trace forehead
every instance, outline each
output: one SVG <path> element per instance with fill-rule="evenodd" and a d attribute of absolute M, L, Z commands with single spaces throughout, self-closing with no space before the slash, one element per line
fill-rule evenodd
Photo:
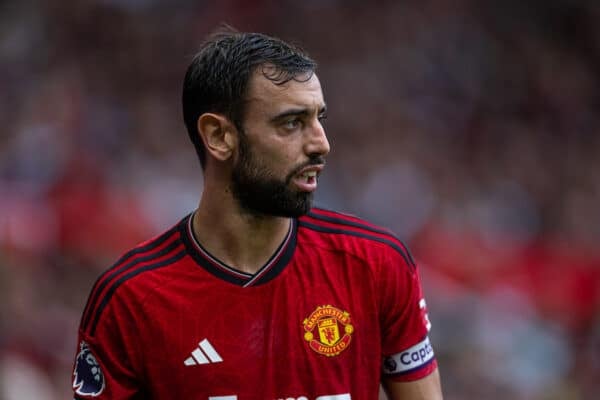
<path fill-rule="evenodd" d="M 309 75 L 300 75 L 297 80 L 293 79 L 283 84 L 279 85 L 265 77 L 260 68 L 253 73 L 249 81 L 246 99 L 247 103 L 247 111 L 277 112 L 290 108 L 300 108 L 319 109 L 323 108 L 325 104 L 319 79 L 314 72 L 308 80 Z"/>

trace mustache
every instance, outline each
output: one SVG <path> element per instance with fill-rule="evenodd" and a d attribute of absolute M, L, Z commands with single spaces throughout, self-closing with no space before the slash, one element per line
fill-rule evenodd
<path fill-rule="evenodd" d="M 310 158 L 309 159 L 309 160 L 303 163 L 292 170 L 288 175 L 286 179 L 287 182 L 291 181 L 291 179 L 295 176 L 303 169 L 306 167 L 313 165 L 323 165 L 323 167 L 326 163 L 325 157 L 321 156 L 315 156 Z"/>

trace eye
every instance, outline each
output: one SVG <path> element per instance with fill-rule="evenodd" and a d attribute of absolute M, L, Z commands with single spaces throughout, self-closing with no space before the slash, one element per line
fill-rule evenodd
<path fill-rule="evenodd" d="M 284 122 L 283 123 L 283 128 L 287 130 L 294 130 L 300 128 L 302 124 L 302 122 L 299 118 L 295 118 L 293 119 L 288 120 Z"/>
<path fill-rule="evenodd" d="M 327 118 L 327 114 L 323 113 L 318 116 L 318 119 L 321 124 L 323 124 Z"/>

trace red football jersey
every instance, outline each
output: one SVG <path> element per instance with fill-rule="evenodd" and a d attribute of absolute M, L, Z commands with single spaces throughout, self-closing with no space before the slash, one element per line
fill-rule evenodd
<path fill-rule="evenodd" d="M 196 241 L 192 233 L 190 215 L 163 235 L 140 245 L 125 255 L 99 278 L 91 293 L 82 318 L 73 379 L 75 398 L 130 399 L 264 400 L 269 399 L 322 400 L 377 399 L 381 377 L 385 374 L 399 380 L 417 380 L 435 371 L 436 363 L 427 335 L 429 324 L 416 267 L 404 245 L 389 232 L 355 217 L 315 208 L 307 215 L 293 220 L 288 235 L 271 259 L 253 276 L 228 267 L 213 257 Z"/>

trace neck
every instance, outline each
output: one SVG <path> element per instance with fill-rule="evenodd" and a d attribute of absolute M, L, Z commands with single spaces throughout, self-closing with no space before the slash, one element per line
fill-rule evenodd
<path fill-rule="evenodd" d="M 192 226 L 196 238 L 207 251 L 224 263 L 240 271 L 252 274 L 256 273 L 271 257 L 285 238 L 290 228 L 291 218 L 260 215 L 254 215 L 244 211 L 227 196 L 222 197 L 206 195 L 215 191 L 206 191 L 193 217 Z"/>

